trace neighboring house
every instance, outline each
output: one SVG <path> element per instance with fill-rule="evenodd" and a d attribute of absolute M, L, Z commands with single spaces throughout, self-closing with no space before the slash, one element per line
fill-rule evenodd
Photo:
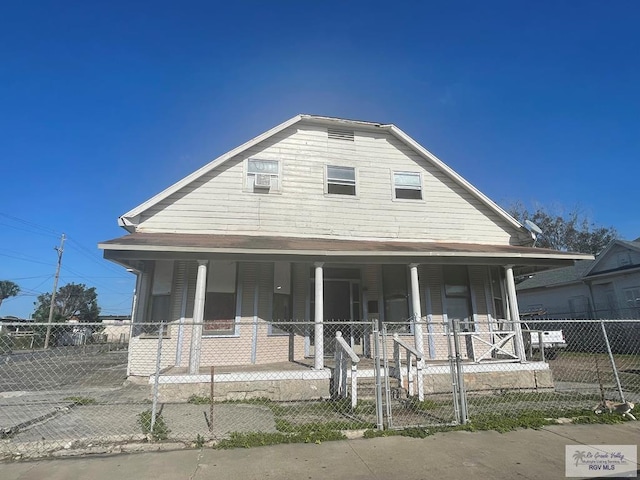
<path fill-rule="evenodd" d="M 570 349 L 590 351 L 602 351 L 606 346 L 600 325 L 589 323 L 578 324 L 561 321 L 565 319 L 602 319 L 619 320 L 640 319 L 640 238 L 633 241 L 614 240 L 592 261 L 579 261 L 573 266 L 536 273 L 517 285 L 518 299 L 522 313 L 532 313 L 530 324 L 531 328 L 544 328 L 535 324 L 535 318 L 555 319 L 560 321 L 554 326 L 546 323 L 545 329 L 562 328 Z M 608 341 L 614 352 L 621 353 L 633 353 L 640 330 L 639 322 L 616 322 L 606 324 Z"/>
<path fill-rule="evenodd" d="M 132 324 L 130 315 L 105 315 L 98 317 L 98 321 L 105 327 L 100 332 L 94 335 L 99 337 L 101 341 L 121 343 L 125 343 L 129 341 L 130 333 Z"/>
<path fill-rule="evenodd" d="M 33 333 L 33 319 L 24 319 L 13 316 L 7 316 L 5 317 L 0 317 L 0 333 Z"/>
<path fill-rule="evenodd" d="M 614 240 L 593 260 L 580 261 L 572 266 L 535 273 L 517 285 L 518 299 L 521 312 L 537 311 L 550 318 L 593 319 L 640 319 L 640 238 L 633 241 Z"/>
<path fill-rule="evenodd" d="M 129 367 L 130 375 L 150 375 L 156 366 L 157 327 L 136 324 L 161 321 L 168 322 L 162 347 L 162 367 L 182 367 L 186 374 L 196 375 L 205 365 L 254 365 L 313 358 L 313 370 L 324 370 L 324 358 L 336 329 L 324 328 L 327 320 L 413 321 L 399 332 L 431 361 L 447 360 L 443 321 L 458 319 L 463 329 L 479 337 L 466 343 L 466 354 L 471 360 L 490 359 L 493 334 L 498 329 L 515 329 L 511 350 L 516 360 L 524 360 L 521 335 L 516 327 L 496 320 L 518 318 L 514 277 L 525 267 L 527 271 L 567 265 L 592 256 L 532 248 L 532 234 L 457 173 L 393 125 L 307 115 L 298 115 L 218 158 L 119 218 L 119 223 L 129 234 L 100 244 L 105 258 L 137 273 Z M 367 333 L 351 333 L 351 344 L 365 344 L 362 354 L 367 355 Z M 308 329 L 287 329 L 286 321 L 308 321 Z"/>

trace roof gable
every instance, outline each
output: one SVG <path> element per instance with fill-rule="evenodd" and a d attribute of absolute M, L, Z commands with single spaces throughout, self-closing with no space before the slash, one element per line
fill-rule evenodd
<path fill-rule="evenodd" d="M 640 243 L 635 241 L 613 240 L 598 256 L 589 269 L 584 275 L 591 276 L 610 272 L 618 270 L 624 270 L 636 267 L 640 267 Z"/>
<path fill-rule="evenodd" d="M 275 136 L 286 129 L 303 122 L 341 129 L 360 129 L 373 132 L 380 131 L 390 134 L 408 148 L 427 161 L 492 212 L 526 240 L 528 234 L 522 225 L 496 204 L 439 159 L 394 125 L 307 115 L 297 115 L 240 146 L 222 155 L 169 187 L 123 215 L 119 219 L 120 225 L 130 230 L 135 227 L 137 217 L 187 186 L 209 174 L 212 170 L 220 167 L 230 160 Z"/>

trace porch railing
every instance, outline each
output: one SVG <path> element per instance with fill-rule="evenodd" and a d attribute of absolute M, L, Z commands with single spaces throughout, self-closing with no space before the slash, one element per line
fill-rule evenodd
<path fill-rule="evenodd" d="M 485 360 L 489 360 L 498 356 L 502 356 L 504 360 L 515 361 L 520 360 L 515 350 L 516 332 L 512 330 L 507 330 L 503 331 L 479 332 L 462 332 L 458 335 L 471 338 L 471 345 L 473 348 L 472 355 L 473 361 L 477 363 Z M 486 348 L 479 356 L 476 350 L 476 342 Z"/>
<path fill-rule="evenodd" d="M 333 396 L 337 398 L 347 398 L 347 364 L 350 363 L 351 385 L 351 405 L 354 409 L 357 404 L 357 367 L 360 360 L 351 347 L 344 339 L 341 331 L 336 331 L 335 356 L 335 363 L 333 387 Z"/>
<path fill-rule="evenodd" d="M 424 401 L 424 388 L 423 365 L 423 354 L 413 347 L 400 340 L 399 336 L 396 332 L 393 336 L 394 352 L 394 359 L 396 370 L 397 378 L 401 386 L 404 386 L 404 378 L 407 377 L 407 392 L 409 396 L 414 396 L 417 390 L 418 397 L 420 401 Z M 416 362 L 416 374 L 417 384 L 414 388 L 413 361 L 414 357 Z M 402 361 L 402 349 L 404 349 L 406 357 L 406 372 L 403 368 Z"/>

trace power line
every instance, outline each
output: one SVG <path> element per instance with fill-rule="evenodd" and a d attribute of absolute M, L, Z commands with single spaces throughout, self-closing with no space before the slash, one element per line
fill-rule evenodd
<path fill-rule="evenodd" d="M 39 278 L 45 278 L 43 277 L 51 278 L 51 275 L 48 275 L 44 274 L 46 275 L 41 275 L 29 277 L 14 277 L 6 279 L 8 280 L 13 280 L 11 281 L 20 280 L 27 280 Z"/>
<path fill-rule="evenodd" d="M 36 260 L 32 260 L 28 258 L 21 258 L 17 256 L 13 255 L 3 254 L 5 253 L 0 253 L 0 256 L 17 259 L 18 260 L 27 262 L 40 264 L 50 266 L 52 266 L 52 264 Z"/>
<path fill-rule="evenodd" d="M 120 295 L 124 294 L 123 292 L 119 292 L 115 290 L 112 288 L 100 283 L 96 282 L 85 276 L 73 270 L 66 266 L 62 269 L 72 274 L 79 278 L 83 279 L 90 282 L 95 285 L 103 288 L 112 292 L 113 293 Z"/>
<path fill-rule="evenodd" d="M 27 220 L 22 219 L 18 217 L 1 212 L 0 211 L 0 215 L 16 222 L 18 222 L 35 229 L 46 231 L 50 235 L 52 235 L 56 237 L 60 237 L 60 232 L 57 231 L 48 227 L 43 226 Z"/>
<path fill-rule="evenodd" d="M 84 246 L 75 240 L 70 238 L 69 241 L 74 244 L 73 249 L 88 258 L 101 267 L 106 268 L 113 272 L 118 273 L 124 276 L 128 274 L 124 271 L 114 266 L 109 262 L 96 258 L 95 254 L 88 249 Z"/>

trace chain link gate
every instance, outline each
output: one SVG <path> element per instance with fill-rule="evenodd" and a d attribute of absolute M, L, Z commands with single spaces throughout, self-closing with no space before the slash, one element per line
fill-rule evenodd
<path fill-rule="evenodd" d="M 373 337 L 373 352 L 376 381 L 376 407 L 378 428 L 398 429 L 412 427 L 423 427 L 467 423 L 464 407 L 464 389 L 460 357 L 455 355 L 455 351 L 453 330 L 446 328 L 444 337 L 446 341 L 443 346 L 447 349 L 447 359 L 438 362 L 432 361 L 426 366 L 424 355 L 416 350 L 406 338 L 398 335 L 397 330 L 409 331 L 411 326 L 409 322 L 397 323 L 389 323 L 383 322 L 381 331 L 376 320 L 372 325 Z M 437 335 L 431 332 L 426 337 Z"/>

